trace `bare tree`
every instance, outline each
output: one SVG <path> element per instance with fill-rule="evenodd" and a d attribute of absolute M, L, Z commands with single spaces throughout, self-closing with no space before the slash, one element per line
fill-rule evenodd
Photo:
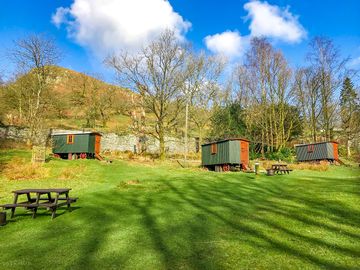
<path fill-rule="evenodd" d="M 298 69 L 295 73 L 294 83 L 293 87 L 297 102 L 296 103 L 302 114 L 303 118 L 303 124 L 305 133 L 305 137 L 311 141 L 316 142 L 317 141 L 319 117 L 321 112 L 320 91 L 320 82 L 318 74 L 315 70 L 310 67 L 308 68 L 304 68 Z"/>
<path fill-rule="evenodd" d="M 344 78 L 347 74 L 346 63 L 348 62 L 348 58 L 342 58 L 339 50 L 334 44 L 332 40 L 325 37 L 315 37 L 310 43 L 310 50 L 307 56 L 307 60 L 310 65 L 311 69 L 315 70 L 319 83 L 321 107 L 320 121 L 321 126 L 324 132 L 324 136 L 326 140 L 330 140 L 333 136 L 332 132 L 336 122 L 336 110 L 339 102 L 335 100 L 335 93 L 340 88 Z"/>
<path fill-rule="evenodd" d="M 243 66 L 238 66 L 235 72 L 236 79 L 235 84 L 237 93 L 237 97 L 241 100 L 242 106 L 246 107 L 247 113 L 245 117 L 248 128 L 252 130 L 258 129 L 253 136 L 254 140 L 261 142 L 261 150 L 263 157 L 266 144 L 269 151 L 276 151 L 284 147 L 290 138 L 293 127 L 292 119 L 287 116 L 292 113 L 289 106 L 292 96 L 290 85 L 292 72 L 288 65 L 286 60 L 280 51 L 275 50 L 267 40 L 262 38 L 254 38 L 251 42 L 251 46 L 246 55 Z"/>
<path fill-rule="evenodd" d="M 6 104 L 5 99 L 5 81 L 4 83 L 2 75 L 0 72 L 0 125 L 2 125 L 4 120 Z"/>
<path fill-rule="evenodd" d="M 219 89 L 218 80 L 225 65 L 225 60 L 215 56 L 207 56 L 203 51 L 198 54 L 192 52 L 187 59 L 186 80 L 184 87 L 184 93 L 186 98 L 185 115 L 185 160 L 188 150 L 188 120 L 189 118 L 195 125 L 197 129 L 200 143 L 201 144 L 203 136 L 203 131 L 205 127 L 209 122 L 211 115 L 211 107 L 215 101 L 215 97 L 218 96 Z"/>
<path fill-rule="evenodd" d="M 30 130 L 29 143 L 33 143 L 39 129 L 41 129 L 46 112 L 47 98 L 49 95 L 51 80 L 51 66 L 55 65 L 60 60 L 60 53 L 53 40 L 41 35 L 31 35 L 27 37 L 16 41 L 15 40 L 13 48 L 9 51 L 9 57 L 17 65 L 17 72 L 26 82 L 26 88 L 22 84 L 19 97 L 23 103 L 21 109 L 23 113 Z"/>
<path fill-rule="evenodd" d="M 126 84 L 129 88 L 134 90 L 140 94 L 142 98 L 141 100 L 144 107 L 155 115 L 155 120 L 147 132 L 153 136 L 159 141 L 160 149 L 160 159 L 165 159 L 165 137 L 177 124 L 179 113 L 184 105 L 184 96 L 182 91 L 186 79 L 184 75 L 185 60 L 189 51 L 176 38 L 174 32 L 168 30 L 161 34 L 158 39 L 152 42 L 138 54 L 132 55 L 125 53 L 110 58 L 105 61 L 115 69 L 121 82 Z"/>

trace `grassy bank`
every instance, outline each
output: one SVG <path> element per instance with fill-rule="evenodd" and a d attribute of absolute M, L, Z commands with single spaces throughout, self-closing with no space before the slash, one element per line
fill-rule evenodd
<path fill-rule="evenodd" d="M 47 176 L 32 180 L 10 180 L 1 173 L 0 180 L 0 204 L 12 200 L 11 190 L 28 187 L 70 187 L 72 196 L 80 197 L 72 213 L 61 209 L 57 218 L 52 221 L 49 214 L 40 210 L 37 219 L 31 219 L 31 215 L 22 210 L 5 226 L 0 228 L 0 269 L 201 269 L 360 269 L 360 171 L 354 168 L 334 167 L 325 172 L 297 170 L 288 175 L 270 177 L 241 173 L 215 173 L 192 168 L 184 169 L 169 164 L 163 165 L 150 162 L 142 164 L 122 161 L 106 164 L 93 160 L 78 160 L 74 161 L 54 160 L 45 165 Z M 30 153 L 22 151 L 0 151 L 0 161 L 4 164 L 17 156 L 28 157 Z"/>

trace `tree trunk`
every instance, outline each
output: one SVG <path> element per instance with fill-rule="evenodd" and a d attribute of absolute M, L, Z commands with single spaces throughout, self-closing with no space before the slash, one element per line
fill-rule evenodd
<path fill-rule="evenodd" d="M 162 133 L 160 134 L 159 135 L 159 156 L 160 160 L 165 160 L 165 143 L 164 134 Z"/>
<path fill-rule="evenodd" d="M 351 145 L 349 136 L 348 135 L 346 142 L 347 154 L 347 158 L 350 158 L 351 156 L 351 146 L 350 148 Z"/>
<path fill-rule="evenodd" d="M 265 158 L 264 145 L 264 131 L 262 128 L 261 135 L 261 154 L 262 158 Z"/>

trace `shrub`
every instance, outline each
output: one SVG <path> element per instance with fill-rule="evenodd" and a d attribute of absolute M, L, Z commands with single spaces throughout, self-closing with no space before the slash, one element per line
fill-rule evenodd
<path fill-rule="evenodd" d="M 288 162 L 292 162 L 294 158 L 294 150 L 291 148 L 282 148 L 280 151 L 267 153 L 265 155 L 266 158 L 270 160 L 280 160 Z"/>
<path fill-rule="evenodd" d="M 310 163 L 302 162 L 304 163 L 292 164 L 289 166 L 291 169 L 298 170 L 305 170 L 322 171 L 327 171 L 329 168 L 329 162 L 311 163 Z"/>
<path fill-rule="evenodd" d="M 20 158 L 13 158 L 12 160 L 4 165 L 3 166 L 3 175 L 10 180 L 28 180 L 33 179 L 46 178 L 49 174 L 49 168 L 44 167 L 43 164 L 37 163 L 32 163 Z"/>
<path fill-rule="evenodd" d="M 77 178 L 79 174 L 83 173 L 85 169 L 85 166 L 83 165 L 79 165 L 81 166 L 76 166 L 76 168 L 64 168 L 61 172 L 59 176 L 59 179 L 65 180 Z"/>
<path fill-rule="evenodd" d="M 0 139 L 0 149 L 27 149 L 30 147 L 26 145 L 26 143 L 13 140 L 9 139 Z"/>

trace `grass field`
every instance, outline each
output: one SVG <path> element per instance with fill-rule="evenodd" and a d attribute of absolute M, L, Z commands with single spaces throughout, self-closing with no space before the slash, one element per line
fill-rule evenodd
<path fill-rule="evenodd" d="M 12 200 L 11 190 L 28 187 L 72 187 L 71 195 L 80 197 L 71 213 L 60 209 L 58 217 L 51 221 L 50 214 L 40 210 L 37 219 L 31 219 L 30 214 L 18 209 L 16 217 L 5 226 L 0 228 L 0 269 L 360 269 L 360 170 L 335 166 L 326 172 L 306 171 L 295 171 L 288 175 L 270 177 L 241 173 L 214 173 L 195 168 L 182 169 L 169 164 L 138 163 L 122 161 L 106 164 L 93 160 L 80 160 L 74 161 L 52 160 L 44 166 L 49 170 L 46 177 L 34 180 L 7 180 L 2 172 L 0 179 L 0 204 Z M 17 156 L 29 157 L 28 151 L 0 151 L 0 162 L 4 163 Z"/>

